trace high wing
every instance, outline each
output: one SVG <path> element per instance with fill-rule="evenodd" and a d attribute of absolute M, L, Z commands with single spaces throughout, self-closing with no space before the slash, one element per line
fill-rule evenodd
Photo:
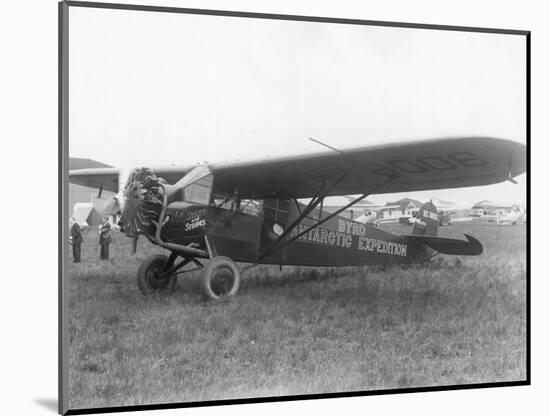
<path fill-rule="evenodd" d="M 372 193 L 376 194 L 486 185 L 501 182 L 523 173 L 526 168 L 526 148 L 523 144 L 503 139 L 483 137 L 467 137 L 463 138 L 441 138 L 371 146 L 345 150 L 341 153 L 329 151 L 314 154 L 236 162 L 227 162 L 210 165 L 215 175 L 214 185 L 217 190 L 232 193 L 237 188 L 242 198 L 308 198 L 319 193 L 326 196 Z M 118 191 L 119 168 L 99 168 L 69 171 L 70 182 L 113 191 Z M 191 170 L 193 165 L 152 168 L 155 173 L 173 184 Z"/>
<path fill-rule="evenodd" d="M 118 192 L 118 182 L 120 169 L 116 168 L 88 168 L 84 169 L 78 169 L 69 171 L 69 181 L 72 183 L 94 188 L 102 189 L 114 192 Z"/>
<path fill-rule="evenodd" d="M 85 169 L 78 169 L 69 171 L 69 182 L 89 187 L 111 191 L 116 193 L 119 189 L 119 181 L 125 182 L 130 171 L 119 168 L 89 168 Z M 182 165 L 178 166 L 173 166 L 153 167 L 152 169 L 156 175 L 165 179 L 170 183 L 175 183 L 191 170 L 196 165 Z"/>
<path fill-rule="evenodd" d="M 377 194 L 486 185 L 500 182 L 523 173 L 526 168 L 526 148 L 523 144 L 503 139 L 479 137 L 422 140 L 397 144 L 389 144 L 350 149 L 342 152 L 326 152 L 304 156 L 297 156 L 268 160 L 213 165 L 216 187 L 230 192 L 237 187 L 241 196 L 250 198 L 273 197 L 305 198 L 314 196 L 324 185 L 324 196 L 372 193 Z"/>

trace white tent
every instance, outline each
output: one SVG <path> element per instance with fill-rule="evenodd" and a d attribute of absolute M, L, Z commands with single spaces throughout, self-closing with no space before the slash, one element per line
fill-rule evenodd
<path fill-rule="evenodd" d="M 88 203 L 75 203 L 73 213 L 73 217 L 78 224 L 85 227 L 99 225 L 103 223 L 102 217 L 98 211 L 94 208 L 92 202 Z"/>

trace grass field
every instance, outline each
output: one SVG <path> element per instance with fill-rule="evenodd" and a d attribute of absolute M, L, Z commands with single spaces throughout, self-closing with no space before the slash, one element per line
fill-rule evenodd
<path fill-rule="evenodd" d="M 240 293 L 230 301 L 204 302 L 200 294 L 197 275 L 181 277 L 175 292 L 168 296 L 143 297 L 137 289 L 135 274 L 142 259 L 159 250 L 142 240 L 135 257 L 129 255 L 129 240 L 120 235 L 114 235 L 110 262 L 100 262 L 97 235 L 91 231 L 84 235 L 82 264 L 69 264 L 67 279 L 69 290 L 69 399 L 71 408 L 80 408 L 253 397 L 522 380 L 526 378 L 526 225 L 503 226 L 487 223 L 466 223 L 440 228 L 439 235 L 459 237 L 463 232 L 476 236 L 484 245 L 485 253 L 477 257 L 438 256 L 426 265 L 408 267 L 319 269 L 286 267 L 258 267 L 244 273 Z M 383 227 L 399 233 L 409 233 L 410 227 L 394 225 Z"/>

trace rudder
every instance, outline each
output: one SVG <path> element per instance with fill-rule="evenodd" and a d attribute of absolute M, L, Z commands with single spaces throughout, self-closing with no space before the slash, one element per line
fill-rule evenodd
<path fill-rule="evenodd" d="M 416 217 L 416 221 L 414 224 L 412 232 L 413 235 L 419 235 L 436 236 L 438 229 L 439 221 L 437 209 L 433 203 L 429 201 L 420 208 Z"/>

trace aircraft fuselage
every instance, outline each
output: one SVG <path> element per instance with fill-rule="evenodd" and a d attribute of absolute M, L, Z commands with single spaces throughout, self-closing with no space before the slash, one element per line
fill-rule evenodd
<path fill-rule="evenodd" d="M 230 257 L 236 261 L 270 264 L 316 266 L 347 266 L 397 264 L 417 262 L 422 261 L 433 254 L 433 250 L 421 244 L 411 242 L 404 237 L 337 215 L 318 226 L 313 227 L 318 221 L 327 217 L 331 213 L 315 210 L 296 225 L 285 239 L 286 245 L 259 260 L 261 253 L 273 246 L 281 233 L 303 212 L 305 206 L 292 200 L 265 200 L 260 210 L 253 214 L 222 208 L 189 204 L 168 205 L 166 215 L 168 219 L 163 226 L 162 239 L 168 242 L 184 245 L 194 244 L 198 246 L 203 245 L 206 237 L 213 254 Z"/>

